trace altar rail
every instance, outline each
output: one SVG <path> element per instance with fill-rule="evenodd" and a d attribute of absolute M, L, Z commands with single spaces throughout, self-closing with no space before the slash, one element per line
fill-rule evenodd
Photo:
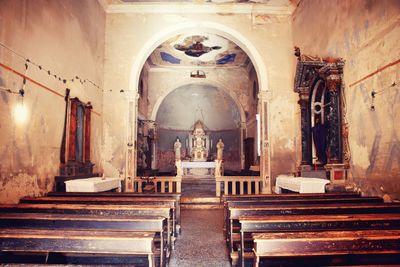
<path fill-rule="evenodd" d="M 234 195 L 241 194 L 239 195 L 248 194 L 259 194 L 262 187 L 262 178 L 258 176 L 221 176 L 216 178 L 216 196 L 220 196 L 222 191 L 221 184 L 223 187 L 223 194 L 229 194 Z"/>
<path fill-rule="evenodd" d="M 136 177 L 134 181 L 136 191 L 140 193 L 143 192 L 147 190 L 151 190 L 152 192 L 161 193 L 181 193 L 181 181 L 182 179 L 175 176 L 156 176 L 158 177 L 146 178 Z"/>

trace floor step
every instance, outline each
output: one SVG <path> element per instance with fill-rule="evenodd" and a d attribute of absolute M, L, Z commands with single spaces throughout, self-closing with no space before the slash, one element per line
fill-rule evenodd
<path fill-rule="evenodd" d="M 181 209 L 223 209 L 223 205 L 219 204 L 203 203 L 197 203 L 195 204 L 181 204 Z"/>
<path fill-rule="evenodd" d="M 223 208 L 223 206 L 219 197 L 209 196 L 194 195 L 190 196 L 182 196 L 181 199 L 181 208 L 184 209 L 216 209 Z"/>
<path fill-rule="evenodd" d="M 207 203 L 220 204 L 221 201 L 219 197 L 203 196 L 182 196 L 181 199 L 181 203 L 184 204 L 190 204 Z"/>

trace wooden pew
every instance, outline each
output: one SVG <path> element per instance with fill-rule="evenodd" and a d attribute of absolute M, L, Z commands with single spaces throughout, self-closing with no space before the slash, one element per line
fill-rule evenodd
<path fill-rule="evenodd" d="M 146 233 L 123 231 L 77 231 L 73 230 L 21 229 L 0 229 L 0 262 L 4 263 L 8 262 L 17 263 L 22 253 L 41 253 L 46 255 L 44 263 L 57 263 L 49 259 L 57 259 L 51 255 L 58 254 L 65 256 L 68 254 L 72 254 L 83 257 L 89 254 L 93 254 L 97 257 L 110 256 L 111 254 L 114 258 L 131 257 L 146 257 L 148 262 L 148 266 L 155 267 L 154 258 L 154 234 L 150 233 Z M 17 257 L 13 257 L 12 252 L 17 252 Z"/>
<path fill-rule="evenodd" d="M 176 199 L 176 219 L 179 225 L 181 225 L 180 207 L 181 193 L 148 193 L 126 192 L 100 192 L 96 193 L 86 192 L 49 192 L 46 196 L 57 197 L 90 197 L 88 198 L 97 197 L 119 197 L 124 198 L 122 197 L 135 198 L 172 198 Z M 180 231 L 180 227 L 178 230 Z"/>
<path fill-rule="evenodd" d="M 157 241 L 160 250 L 155 250 L 155 256 L 159 256 L 159 266 L 165 266 L 170 254 L 170 247 L 168 243 L 168 234 L 169 232 L 167 219 L 165 217 L 149 216 L 107 216 L 89 215 L 51 214 L 29 213 L 0 213 L 0 228 L 8 228 L 53 229 L 62 230 L 60 229 L 75 230 L 86 230 L 90 231 L 109 230 L 148 232 L 156 233 Z"/>
<path fill-rule="evenodd" d="M 172 209 L 175 220 L 176 229 L 181 229 L 180 228 L 180 222 L 178 219 L 178 215 L 180 219 L 180 211 L 178 211 L 179 206 L 176 198 L 156 197 L 119 197 L 115 196 L 103 197 L 94 196 L 89 198 L 90 197 L 75 197 L 69 196 L 71 197 L 25 197 L 20 199 L 20 203 L 29 203 L 34 204 L 43 203 L 80 204 L 108 205 L 151 205 L 170 204 Z M 179 230 L 174 233 L 177 235 Z"/>
<path fill-rule="evenodd" d="M 394 214 L 400 214 L 400 204 L 389 203 L 375 204 L 363 203 L 351 204 L 347 203 L 338 205 L 333 203 L 332 204 L 316 205 L 308 205 L 304 204 L 300 205 L 279 205 L 261 206 L 229 207 L 228 214 L 228 225 L 226 226 L 228 230 L 228 242 L 231 253 L 234 252 L 234 245 L 233 241 L 234 225 L 238 225 L 239 218 L 253 216 L 298 215 L 328 215 L 351 214 L 385 214 L 389 213 Z M 235 232 L 240 233 L 240 224 L 239 227 Z"/>
<path fill-rule="evenodd" d="M 335 231 L 313 232 L 273 233 L 261 233 L 253 234 L 255 258 L 253 266 L 259 267 L 261 257 L 268 261 L 263 263 L 273 267 L 274 260 L 287 259 L 291 262 L 292 266 L 294 261 L 296 266 L 356 265 L 363 264 L 373 264 L 371 260 L 380 265 L 387 264 L 399 264 L 400 260 L 400 230 L 362 230 L 358 231 Z M 343 261 L 338 265 L 338 259 Z M 277 265 L 283 266 L 282 263 Z"/>
<path fill-rule="evenodd" d="M 353 197 L 357 198 L 362 196 L 358 193 L 354 192 L 339 192 L 337 193 L 305 193 L 301 194 L 299 193 L 277 194 L 258 194 L 236 195 L 222 195 L 221 200 L 224 202 L 231 201 L 246 200 L 269 199 L 300 199 L 304 198 L 306 199 L 310 198 L 314 199 L 327 198 L 349 198 Z"/>
<path fill-rule="evenodd" d="M 171 237 L 175 236 L 175 221 L 173 215 L 172 209 L 170 204 L 161 204 L 156 206 L 150 205 L 96 205 L 74 204 L 20 204 L 0 204 L 0 213 L 47 213 L 70 214 L 86 214 L 106 216 L 161 216 L 167 218 L 170 225 L 171 233 L 168 234 L 168 244 L 173 244 L 171 241 Z"/>
<path fill-rule="evenodd" d="M 320 231 L 345 231 L 382 229 L 391 230 L 400 230 L 400 214 L 381 214 L 378 216 L 375 214 L 354 214 L 350 215 L 319 215 L 279 216 L 257 217 L 239 217 L 240 227 L 240 237 L 239 241 L 233 234 L 233 243 L 240 241 L 240 248 L 242 266 L 245 266 L 245 259 L 253 258 L 253 253 L 248 254 L 247 251 L 252 251 L 253 246 L 251 236 L 252 233 L 275 232 L 297 232 Z"/>
<path fill-rule="evenodd" d="M 277 205 L 280 206 L 288 206 L 288 207 L 300 205 L 333 205 L 346 204 L 350 205 L 369 204 L 382 204 L 384 199 L 377 197 L 365 197 L 343 198 L 319 198 L 315 199 L 311 198 L 287 199 L 280 199 L 279 197 L 274 199 L 263 199 L 263 198 L 256 200 L 227 201 L 224 207 L 224 233 L 228 241 L 229 239 L 229 233 L 230 228 L 228 226 L 230 225 L 229 218 L 229 209 L 232 207 L 255 207 L 253 208 L 265 206 L 265 207 Z"/>
<path fill-rule="evenodd" d="M 224 204 L 224 220 L 226 223 L 227 219 L 228 209 L 233 206 L 237 207 L 242 206 L 260 206 L 283 205 L 302 205 L 300 204 L 309 205 L 315 205 L 330 204 L 351 203 L 355 204 L 360 203 L 372 203 L 370 204 L 379 203 L 383 203 L 383 199 L 379 197 L 341 197 L 336 196 L 333 198 L 321 197 L 314 198 L 310 196 L 309 197 L 289 198 L 282 198 L 278 197 L 272 198 L 269 197 L 265 198 L 256 198 L 254 199 L 244 198 L 237 200 L 227 200 Z M 225 234 L 227 229 L 224 229 Z M 315 195 L 314 193 L 309 195 Z M 224 224 L 227 225 L 227 223 Z"/>
<path fill-rule="evenodd" d="M 322 199 L 326 198 L 330 199 L 337 198 L 359 198 L 362 196 L 358 193 L 354 192 L 341 192 L 339 193 L 313 193 L 301 194 L 297 193 L 279 194 L 259 194 L 237 195 L 222 195 L 221 200 L 223 202 L 224 210 L 224 214 L 227 215 L 228 203 L 233 202 L 248 201 L 252 201 L 282 199 L 280 200 L 289 199 L 295 199 L 293 200 L 300 199 Z M 224 222 L 227 217 L 224 216 Z"/>

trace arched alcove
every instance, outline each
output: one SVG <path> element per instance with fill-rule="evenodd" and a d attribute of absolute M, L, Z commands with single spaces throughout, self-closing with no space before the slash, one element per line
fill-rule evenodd
<path fill-rule="evenodd" d="M 162 172 L 170 172 L 174 171 L 174 158 L 173 145 L 177 137 L 182 141 L 182 157 L 190 161 L 189 146 L 189 134 L 193 129 L 195 122 L 199 120 L 205 125 L 206 131 L 210 138 L 210 148 L 208 160 L 214 160 L 216 153 L 215 145 L 220 137 L 224 141 L 225 145 L 224 154 L 226 169 L 234 171 L 240 171 L 241 147 L 240 148 L 241 136 L 241 127 L 242 123 L 241 119 L 240 108 L 230 96 L 223 90 L 212 85 L 206 84 L 189 84 L 178 87 L 168 94 L 163 100 L 158 109 L 155 121 L 157 125 L 157 141 L 156 146 L 157 168 Z"/>

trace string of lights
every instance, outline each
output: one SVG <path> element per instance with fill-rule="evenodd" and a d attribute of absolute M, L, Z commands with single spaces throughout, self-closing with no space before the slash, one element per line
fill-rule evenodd
<path fill-rule="evenodd" d="M 75 75 L 75 77 L 69 79 L 65 78 L 53 71 L 45 67 L 44 66 L 33 61 L 28 58 L 17 52 L 11 48 L 0 42 L 0 46 L 4 48 L 13 54 L 22 59 L 25 63 L 25 70 L 26 72 L 28 68 L 28 64 L 29 64 L 48 74 L 50 76 L 64 83 L 65 84 L 69 81 L 73 82 L 75 81 L 79 81 L 82 85 L 86 83 L 90 84 L 94 87 L 102 91 L 102 92 L 106 92 L 106 91 L 110 92 L 114 91 L 111 89 L 107 90 L 101 87 L 91 80 L 86 78 L 83 78 L 77 75 Z M 26 82 L 26 78 L 24 78 L 24 86 Z M 121 93 L 124 90 L 120 90 Z M 7 91 L 8 93 L 8 90 L 4 90 Z"/>

